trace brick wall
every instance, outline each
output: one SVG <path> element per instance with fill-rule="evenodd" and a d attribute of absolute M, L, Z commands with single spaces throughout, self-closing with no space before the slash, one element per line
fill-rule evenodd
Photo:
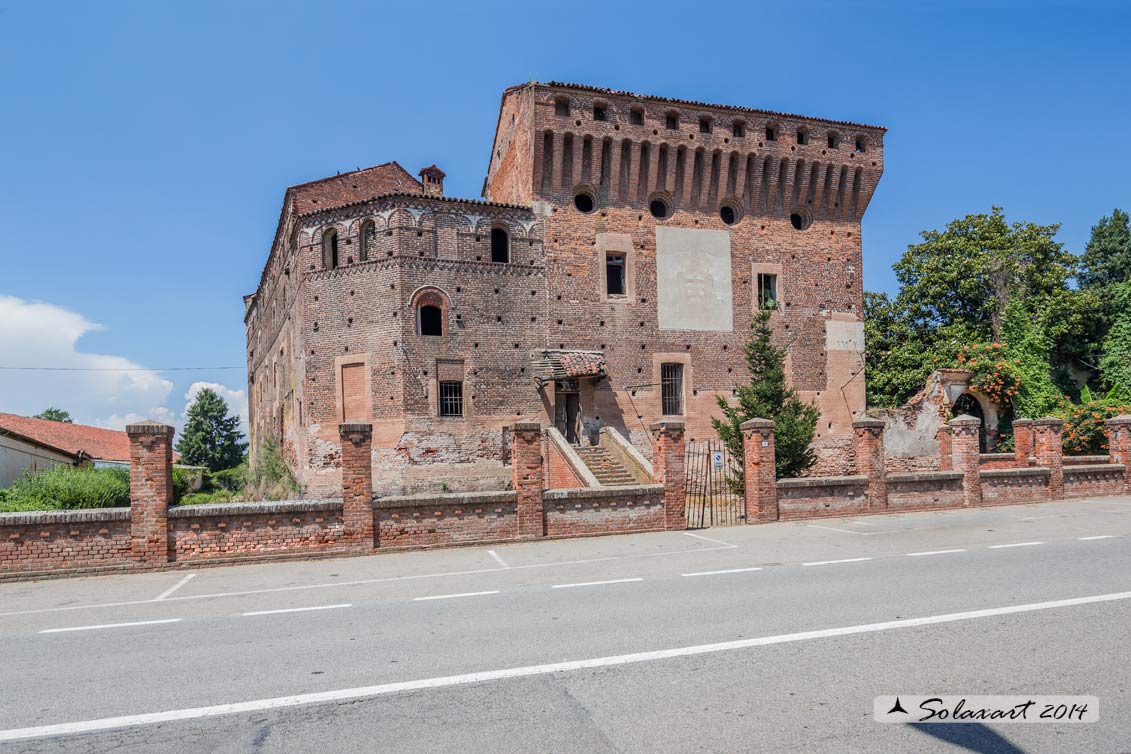
<path fill-rule="evenodd" d="M 172 507 L 168 511 L 171 560 L 178 562 L 186 562 L 253 558 L 257 556 L 341 551 L 345 543 L 341 504 L 333 501 L 292 501 L 273 503 L 232 503 Z"/>
<path fill-rule="evenodd" d="M 662 485 L 643 485 L 631 487 L 547 490 L 544 494 L 544 503 L 546 536 L 558 538 L 632 532 L 661 531 L 665 529 L 664 489 Z"/>
<path fill-rule="evenodd" d="M 777 481 L 777 492 L 780 520 L 792 520 L 853 515 L 868 511 L 868 479 L 864 476 L 846 476 L 842 477 L 809 477 L 798 479 L 783 479 Z"/>
<path fill-rule="evenodd" d="M 557 445 L 551 441 L 544 442 L 545 448 L 546 471 L 544 489 L 566 489 L 587 487 L 587 485 L 576 473 Z"/>
<path fill-rule="evenodd" d="M 374 502 L 378 547 L 418 547 L 514 540 L 518 538 L 518 523 L 515 492 L 492 492 L 386 497 Z"/>
<path fill-rule="evenodd" d="M 130 509 L 126 508 L 91 510 L 0 513 L 0 579 L 5 575 L 105 569 L 109 567 L 128 567 L 131 563 Z"/>
<path fill-rule="evenodd" d="M 887 509 L 892 510 L 923 510 L 960 507 L 963 505 L 962 472 L 924 471 L 920 472 L 888 474 L 887 479 Z"/>
<path fill-rule="evenodd" d="M 1049 500 L 1049 469 L 1041 467 L 1030 467 L 1021 469 L 1002 469 L 982 471 L 980 475 L 982 496 L 982 504 L 989 505 L 1033 502 Z"/>
<path fill-rule="evenodd" d="M 1064 478 L 1064 497 L 1069 498 L 1122 494 L 1125 469 L 1121 464 L 1100 464 L 1090 463 L 1082 465 L 1067 465 L 1063 466 Z M 1076 459 L 1067 456 L 1065 460 L 1070 463 Z"/>

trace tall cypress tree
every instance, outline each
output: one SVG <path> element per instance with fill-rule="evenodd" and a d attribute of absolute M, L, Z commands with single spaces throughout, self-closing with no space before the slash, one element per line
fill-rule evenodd
<path fill-rule="evenodd" d="M 1092 233 L 1080 261 L 1079 281 L 1082 287 L 1107 286 L 1131 281 L 1131 220 L 1127 212 L 1115 208 L 1111 215 L 1103 217 L 1092 229 Z"/>
<path fill-rule="evenodd" d="M 226 401 L 211 388 L 203 388 L 187 411 L 187 422 L 175 449 L 181 454 L 183 463 L 206 467 L 211 471 L 219 471 L 237 466 L 242 462 L 247 443 L 242 440 L 238 416 L 230 415 Z"/>
<path fill-rule="evenodd" d="M 745 356 L 751 378 L 749 383 L 738 387 L 737 405 L 733 406 L 720 395 L 717 400 L 724 419 L 712 418 L 712 426 L 736 460 L 743 457 L 742 423 L 753 418 L 769 419 L 775 421 L 775 456 L 777 477 L 785 478 L 798 476 L 817 461 L 811 446 L 820 412 L 813 404 L 802 401 L 786 383 L 785 364 L 786 350 L 773 346 L 770 321 L 774 309 L 764 307 L 752 320 L 750 335 L 745 345 Z"/>

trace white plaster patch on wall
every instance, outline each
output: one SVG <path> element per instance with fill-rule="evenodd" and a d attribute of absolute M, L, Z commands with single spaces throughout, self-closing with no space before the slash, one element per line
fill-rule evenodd
<path fill-rule="evenodd" d="M 658 226 L 656 230 L 656 257 L 659 330 L 700 330 L 733 331 L 733 288 L 731 266 L 730 231 L 681 228 Z"/>
<path fill-rule="evenodd" d="M 864 323 L 860 322 L 829 320 L 826 324 L 826 349 L 830 351 L 837 350 L 851 351 L 863 353 L 865 348 Z"/>

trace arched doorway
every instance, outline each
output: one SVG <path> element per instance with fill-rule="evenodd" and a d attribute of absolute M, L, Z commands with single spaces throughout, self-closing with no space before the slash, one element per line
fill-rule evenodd
<path fill-rule="evenodd" d="M 979 434 L 979 448 L 982 453 L 987 452 L 987 438 L 986 417 L 981 405 L 975 396 L 967 392 L 960 395 L 952 407 L 952 413 L 955 417 L 963 415 L 968 415 L 980 419 Z"/>

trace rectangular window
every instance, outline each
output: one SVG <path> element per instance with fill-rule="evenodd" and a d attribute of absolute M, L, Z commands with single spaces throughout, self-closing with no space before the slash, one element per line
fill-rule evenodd
<path fill-rule="evenodd" d="M 683 364 L 677 363 L 665 363 L 661 365 L 662 411 L 663 415 L 683 415 L 682 399 L 683 395 Z"/>
<path fill-rule="evenodd" d="M 563 98 L 555 100 L 555 115 L 558 116 L 568 117 L 570 114 L 570 105 L 568 99 Z"/>
<path fill-rule="evenodd" d="M 593 111 L 593 119 L 596 121 L 606 121 L 607 117 L 605 107 L 600 105 L 595 105 Z"/>
<path fill-rule="evenodd" d="M 699 129 L 700 133 L 707 134 L 711 133 L 711 123 L 710 119 L 706 118 L 701 118 L 699 121 Z"/>
<path fill-rule="evenodd" d="M 758 306 L 763 309 L 770 308 L 777 308 L 778 303 L 777 282 L 777 274 L 758 273 L 757 278 Z"/>
<path fill-rule="evenodd" d="M 643 125 L 644 121 L 644 114 L 643 110 L 637 109 L 630 110 L 630 123 L 633 125 Z"/>
<path fill-rule="evenodd" d="M 732 128 L 732 132 L 734 137 L 741 138 L 745 136 L 745 129 L 744 124 L 739 122 L 735 122 Z"/>
<path fill-rule="evenodd" d="M 463 381 L 444 381 L 439 383 L 439 416 L 444 417 L 463 417 Z"/>
<path fill-rule="evenodd" d="M 667 130 L 677 130 L 679 126 L 679 122 L 678 115 L 674 114 L 667 114 L 665 117 L 665 126 Z"/>
<path fill-rule="evenodd" d="M 765 137 L 767 141 L 776 141 L 776 132 L 775 128 L 768 126 L 765 130 Z"/>
<path fill-rule="evenodd" d="M 608 296 L 621 296 L 626 295 L 625 264 L 625 257 L 621 254 L 608 254 L 606 257 L 606 280 L 607 288 L 606 292 Z"/>

